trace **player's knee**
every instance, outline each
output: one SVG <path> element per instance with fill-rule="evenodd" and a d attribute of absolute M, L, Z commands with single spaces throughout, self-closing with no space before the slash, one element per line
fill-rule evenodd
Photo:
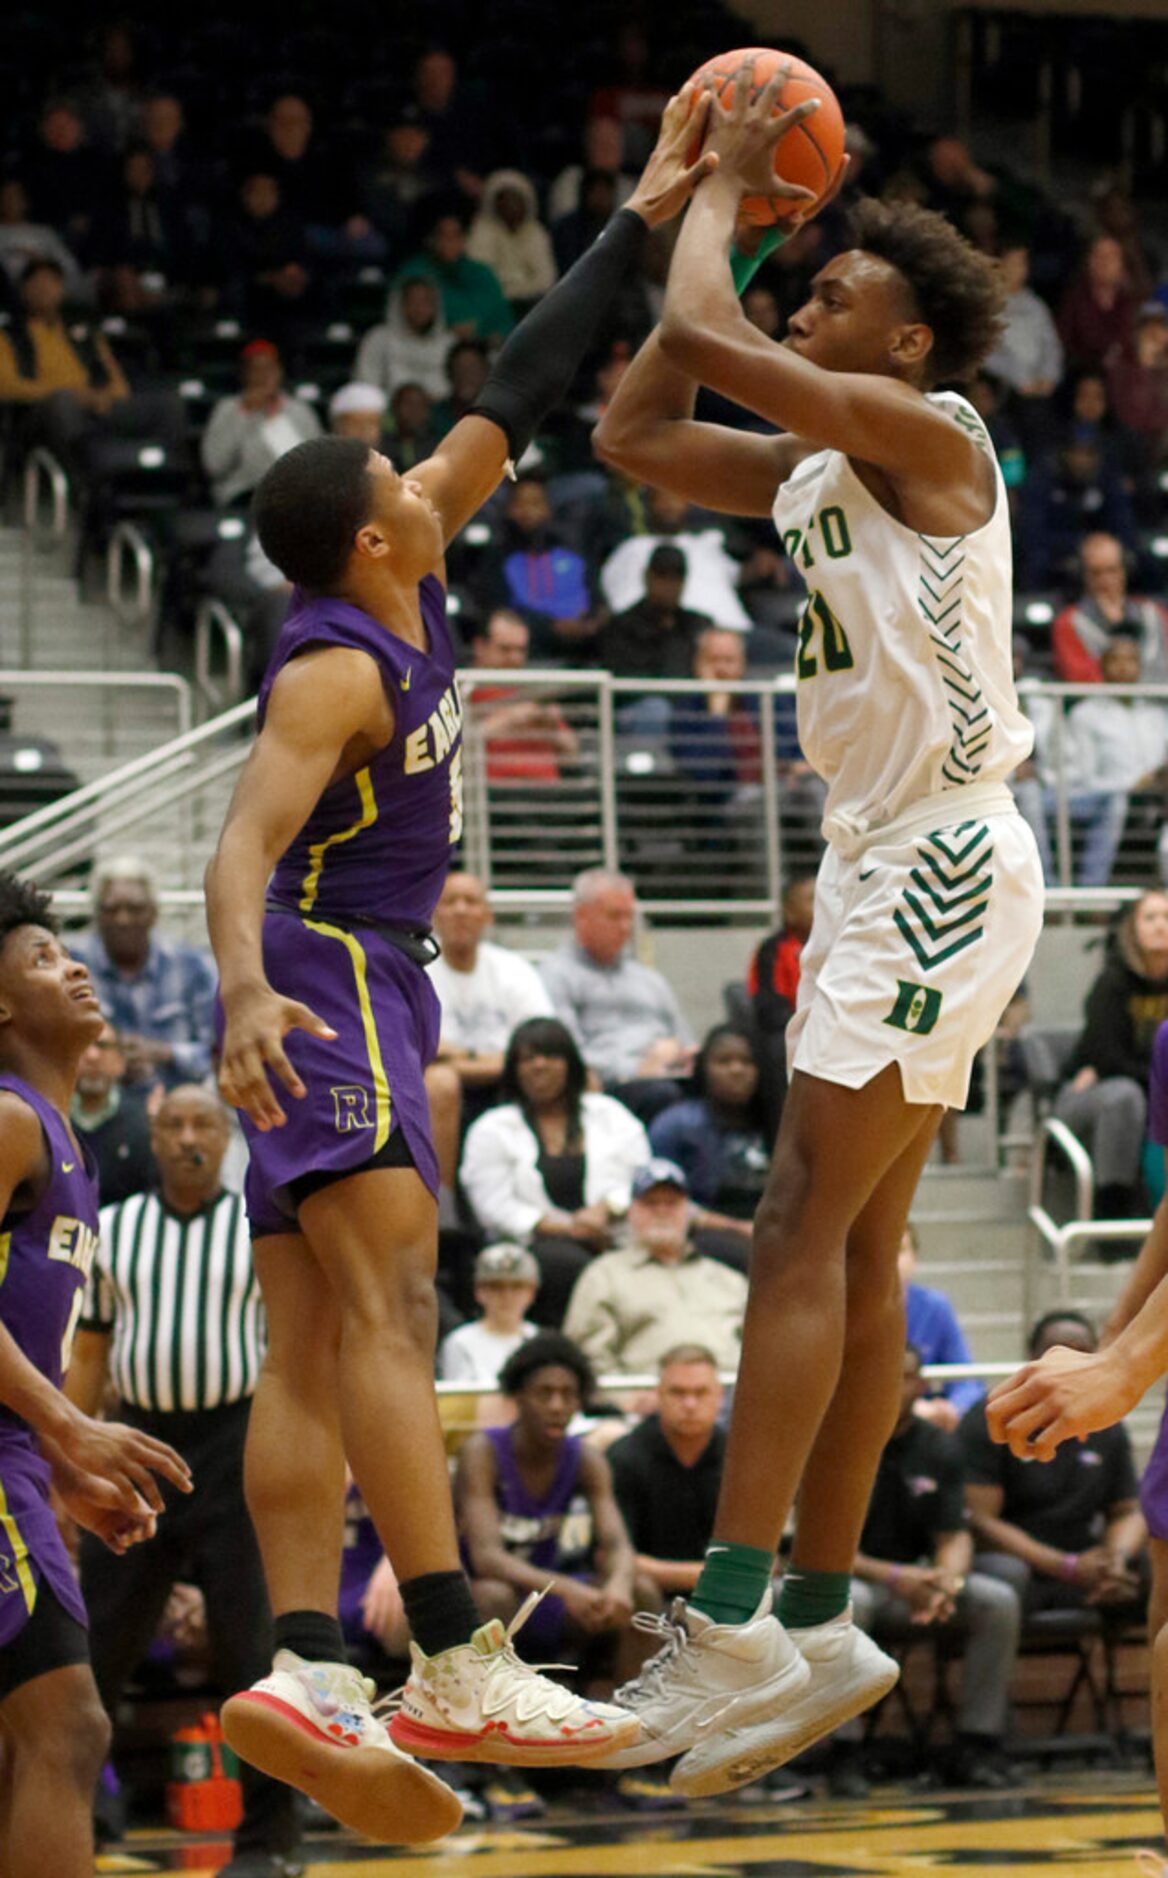
<path fill-rule="evenodd" d="M 389 1344 L 403 1342 L 432 1354 L 437 1337 L 438 1307 L 433 1273 L 430 1260 L 414 1260 L 406 1247 L 377 1276 L 377 1281 L 349 1288 L 342 1300 L 342 1336 L 356 1332 Z"/>
<path fill-rule="evenodd" d="M 58 1721 L 30 1731 L 30 1738 L 20 1739 L 17 1746 L 18 1759 L 25 1757 L 36 1762 L 40 1769 L 49 1769 L 55 1786 L 91 1797 L 111 1744 L 113 1728 L 94 1687 L 87 1690 L 75 1686 L 60 1702 Z"/>

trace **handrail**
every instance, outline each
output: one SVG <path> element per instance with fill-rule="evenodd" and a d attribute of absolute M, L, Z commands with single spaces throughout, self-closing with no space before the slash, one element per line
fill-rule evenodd
<path fill-rule="evenodd" d="M 25 462 L 23 494 L 24 525 L 29 536 L 38 543 L 63 539 L 67 528 L 69 485 L 65 470 L 56 456 L 44 446 L 37 446 L 28 452 Z M 47 487 L 51 503 L 51 521 L 47 531 L 42 528 L 40 514 L 42 489 Z"/>
<path fill-rule="evenodd" d="M 1094 1169 L 1088 1152 L 1066 1124 L 1056 1117 L 1046 1116 L 1040 1125 L 1031 1164 L 1031 1188 L 1028 1218 L 1033 1231 L 1031 1257 L 1027 1260 L 1026 1287 L 1026 1310 L 1028 1321 L 1035 1315 L 1037 1279 L 1045 1253 L 1049 1255 L 1055 1266 L 1059 1305 L 1072 1304 L 1072 1255 L 1093 1242 L 1143 1240 L 1151 1228 L 1151 1219 L 1095 1220 L 1092 1216 L 1094 1201 Z M 1050 1150 L 1054 1148 L 1067 1161 L 1075 1177 L 1075 1216 L 1059 1225 L 1042 1202 Z M 1079 1258 L 1075 1269 L 1083 1270 L 1096 1262 Z"/>
<path fill-rule="evenodd" d="M 244 641 L 239 625 L 221 600 L 208 596 L 201 601 L 196 613 L 195 632 L 195 681 L 201 704 L 221 711 L 238 702 L 242 694 Z M 221 680 L 213 675 L 215 639 L 220 641 L 224 659 L 224 671 Z"/>
<path fill-rule="evenodd" d="M 136 624 L 146 619 L 150 614 L 154 585 L 155 555 L 151 544 L 141 529 L 133 521 L 121 520 L 111 530 L 107 550 L 107 601 L 121 623 L 127 625 Z M 127 564 L 131 567 L 136 581 L 127 601 L 124 576 Z"/>
<path fill-rule="evenodd" d="M 124 764 L 15 823 L 0 832 L 0 863 L 9 867 L 32 856 L 40 846 L 54 843 L 70 832 L 73 822 L 89 817 L 107 798 L 124 796 L 140 787 L 147 796 L 156 785 L 160 769 L 174 768 L 220 736 L 251 721 L 255 702 L 247 699 L 223 714 Z M 241 743 L 237 760 L 242 763 L 247 753 L 247 746 Z"/>

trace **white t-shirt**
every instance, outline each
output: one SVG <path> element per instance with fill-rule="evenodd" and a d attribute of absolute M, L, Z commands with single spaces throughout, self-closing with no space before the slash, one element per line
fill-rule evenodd
<path fill-rule="evenodd" d="M 995 464 L 996 506 L 988 522 L 965 537 L 928 537 L 913 531 L 890 515 L 864 487 L 842 451 L 825 450 L 804 461 L 778 491 L 773 514 L 783 545 L 809 587 L 796 662 L 798 739 L 809 762 L 829 784 L 824 827 L 833 838 L 833 822 L 856 833 L 887 824 L 923 798 L 954 791 L 954 820 L 961 816 L 960 789 L 974 783 L 1001 782 L 1031 751 L 1034 732 L 1019 708 L 1012 671 L 1011 544 L 1006 493 L 987 433 L 972 406 L 956 393 L 943 392 L 928 397 L 967 431 Z"/>
<path fill-rule="evenodd" d="M 537 1333 L 537 1327 L 524 1319 L 518 1332 L 512 1335 L 500 1335 L 488 1329 L 484 1320 L 476 1320 L 461 1326 L 448 1334 L 440 1347 L 438 1358 L 438 1373 L 441 1380 L 465 1382 L 490 1386 L 497 1381 L 499 1370 L 515 1350 Z"/>
<path fill-rule="evenodd" d="M 472 972 L 455 971 L 441 956 L 427 968 L 442 1008 L 441 1033 L 443 1043 L 482 1055 L 504 1051 L 515 1026 L 532 1017 L 553 1015 L 553 1006 L 539 974 L 528 961 L 493 943 L 480 943 Z"/>

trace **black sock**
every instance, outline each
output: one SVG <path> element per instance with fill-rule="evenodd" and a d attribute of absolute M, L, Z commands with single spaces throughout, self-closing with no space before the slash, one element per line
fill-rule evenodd
<path fill-rule="evenodd" d="M 399 1589 L 412 1638 L 426 1655 L 431 1656 L 468 1642 L 482 1620 L 473 1600 L 465 1575 L 461 1570 L 423 1574 L 400 1584 Z"/>
<path fill-rule="evenodd" d="M 347 1663 L 347 1654 L 338 1618 L 316 1610 L 300 1610 L 283 1613 L 274 1619 L 275 1648 L 289 1650 L 309 1661 Z"/>

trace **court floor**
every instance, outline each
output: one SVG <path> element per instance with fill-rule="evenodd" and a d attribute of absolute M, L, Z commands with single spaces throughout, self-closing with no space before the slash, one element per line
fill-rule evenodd
<path fill-rule="evenodd" d="M 393 1852 L 335 1835 L 313 1837 L 306 1848 L 307 1878 L 553 1878 L 806 1878 L 919 1878 L 926 1874 L 967 1872 L 972 1878 L 1047 1878 L 1059 1871 L 1081 1878 L 1137 1878 L 1136 1850 L 1159 1844 L 1159 1820 L 1149 1776 L 1085 1770 L 1064 1771 L 1005 1795 L 914 1794 L 908 1787 L 881 1787 L 869 1802 L 844 1802 L 816 1797 L 780 1804 L 722 1802 L 659 1815 L 618 1810 L 605 1802 L 557 1802 L 535 1823 L 470 1825 L 426 1852 Z M 187 1835 L 139 1833 L 98 1861 L 102 1874 L 214 1873 L 229 1855 L 229 1846 Z"/>

